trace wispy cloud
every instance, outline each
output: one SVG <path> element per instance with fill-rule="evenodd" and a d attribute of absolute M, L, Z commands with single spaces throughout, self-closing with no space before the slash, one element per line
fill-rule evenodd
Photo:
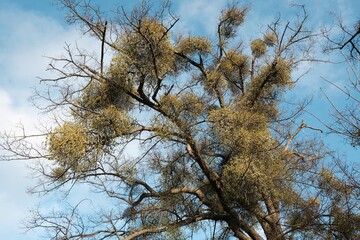
<path fill-rule="evenodd" d="M 177 14 L 181 17 L 179 22 L 178 27 L 184 34 L 206 34 L 210 35 L 215 33 L 218 20 L 221 11 L 226 5 L 226 1 L 219 1 L 199 0 L 195 1 L 191 0 L 185 0 L 183 1 L 179 1 L 177 6 Z"/>
<path fill-rule="evenodd" d="M 14 8 L 5 10 L 0 10 L 0 29 L 2 29 L 2 36 L 7 36 L 0 38 L 1 53 L 0 58 L 0 70 L 2 73 L 0 77 L 1 88 L 5 89 L 12 94 L 23 94 L 24 89 L 29 94 L 29 87 L 33 87 L 39 83 L 38 77 L 46 77 L 50 75 L 45 71 L 50 60 L 45 56 L 60 56 L 64 51 L 62 47 L 67 43 L 73 43 L 80 40 L 82 47 L 90 49 L 94 46 L 94 41 L 84 37 L 74 28 L 66 28 L 61 24 L 53 19 L 33 13 Z"/>
<path fill-rule="evenodd" d="M 26 189 L 32 181 L 32 180 L 28 178 L 29 174 L 28 168 L 26 167 L 25 162 L 13 161 L 15 162 L 0 162 L 0 211 L 3 217 L 0 218 L 0 236 L 9 239 L 23 239 L 24 236 L 18 234 L 24 230 L 19 228 L 21 220 L 24 218 L 27 213 L 28 209 L 34 205 L 36 198 L 26 194 Z M 30 115 L 25 113 L 22 108 L 15 109 L 9 93 L 0 89 L 0 131 L 9 131 L 10 129 L 14 129 L 16 123 L 22 122 L 28 127 L 35 123 L 35 116 Z"/>
<path fill-rule="evenodd" d="M 36 115 L 37 110 L 28 102 L 31 92 L 31 87 L 37 86 L 39 82 L 37 76 L 46 77 L 52 74 L 45 71 L 50 60 L 43 56 L 60 56 L 63 51 L 62 46 L 64 46 L 65 42 L 72 43 L 76 41 L 81 41 L 81 46 L 90 50 L 94 47 L 94 41 L 82 37 L 76 29 L 72 28 L 66 28 L 60 23 L 53 19 L 13 7 L 0 10 L 0 28 L 2 32 L 0 40 L 0 132 L 9 131 L 16 131 L 16 127 L 20 122 L 25 125 L 27 130 L 36 131 L 36 124 L 40 116 Z M 24 162 L 14 161 L 16 162 L 0 162 L 0 211 L 3 217 L 0 218 L 0 235 L 2 239 L 31 239 L 32 234 L 30 233 L 24 235 L 20 234 L 24 230 L 19 228 L 21 222 L 28 214 L 28 210 L 35 207 L 38 200 L 36 197 L 26 194 L 26 189 L 31 186 L 35 185 L 34 179 L 29 178 L 31 173 Z"/>

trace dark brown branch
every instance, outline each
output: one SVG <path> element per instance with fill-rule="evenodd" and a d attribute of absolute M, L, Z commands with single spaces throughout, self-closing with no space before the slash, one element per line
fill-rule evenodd
<path fill-rule="evenodd" d="M 188 224 L 197 222 L 205 220 L 224 220 L 225 216 L 217 214 L 218 215 L 216 215 L 212 213 L 202 213 L 204 214 L 200 214 L 175 222 L 162 227 L 156 228 L 149 228 L 136 231 L 135 231 L 124 239 L 125 240 L 129 240 L 134 239 L 140 236 L 145 236 L 150 234 L 159 233 L 166 231 L 169 229 L 180 228 L 180 227 L 188 225 Z M 248 238 L 242 238 L 245 239 L 250 239 Z"/>
<path fill-rule="evenodd" d="M 340 51 L 341 50 L 348 44 L 351 43 L 353 47 L 354 45 L 352 41 L 359 33 L 360 35 L 360 29 L 358 29 L 356 33 L 352 35 L 350 39 L 347 40 L 344 44 L 339 47 Z M 358 53 L 360 54 L 359 50 L 356 48 L 355 48 Z"/>
<path fill-rule="evenodd" d="M 102 76 L 103 74 L 103 68 L 104 52 L 105 39 L 107 24 L 107 20 L 104 25 L 104 28 L 102 34 L 102 38 L 101 53 L 101 57 L 100 62 L 101 66 L 100 67 L 100 72 Z"/>

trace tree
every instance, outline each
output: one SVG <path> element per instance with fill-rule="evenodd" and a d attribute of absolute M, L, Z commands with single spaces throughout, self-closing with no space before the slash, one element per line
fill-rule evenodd
<path fill-rule="evenodd" d="M 346 79 L 340 84 L 336 84 L 324 78 L 325 81 L 335 87 L 345 98 L 345 103 L 343 107 L 339 107 L 339 105 L 324 92 L 325 96 L 333 108 L 332 119 L 335 121 L 331 124 L 325 122 L 325 126 L 332 132 L 348 139 L 351 144 L 354 148 L 358 148 L 360 144 L 360 100 L 359 95 L 360 91 L 359 87 L 360 81 L 359 71 L 360 51 L 360 24 L 359 20 L 353 27 L 347 27 L 339 17 L 335 35 L 330 30 L 324 31 L 328 44 L 325 49 L 327 52 L 334 53 L 338 56 L 341 55 L 341 58 L 348 68 L 348 79 Z M 344 161 L 336 160 L 336 165 L 339 170 L 338 174 L 343 176 L 348 186 L 359 191 L 360 189 L 359 175 L 360 171 L 357 159 L 349 159 L 354 162 L 351 164 L 344 163 Z"/>
<path fill-rule="evenodd" d="M 360 144 L 360 100 L 359 96 L 360 90 L 359 86 L 360 82 L 359 70 L 360 52 L 360 21 L 351 28 L 346 26 L 341 19 L 338 19 L 337 32 L 336 37 L 329 34 L 330 31 L 325 31 L 325 35 L 329 45 L 326 47 L 326 51 L 335 52 L 340 52 L 343 58 L 346 62 L 349 69 L 349 81 L 343 86 L 338 85 L 330 82 L 325 79 L 326 81 L 336 87 L 347 99 L 347 103 L 345 107 L 339 108 L 330 98 L 326 96 L 333 107 L 334 111 L 333 118 L 335 120 L 335 124 L 329 125 L 326 126 L 333 132 L 346 137 L 354 147 L 358 147 Z"/>
<path fill-rule="evenodd" d="M 46 138 L 43 149 L 35 147 L 27 140 L 29 136 L 4 135 L 5 141 L 1 146 L 18 158 L 28 159 L 39 158 L 49 160 L 40 164 L 38 169 L 43 183 L 33 191 L 48 192 L 66 188 L 69 195 L 74 185 L 87 184 L 109 201 L 110 207 L 100 209 L 89 216 L 83 215 L 79 209 L 81 202 L 67 212 L 43 213 L 37 210 L 27 224 L 30 229 L 40 227 L 48 230 L 52 239 L 188 239 L 189 235 L 203 228 L 212 235 L 211 239 L 264 239 L 353 239 L 359 237 L 359 208 L 355 190 L 324 162 L 331 155 L 318 138 L 308 139 L 300 132 L 317 130 L 298 120 L 303 105 L 290 114 L 285 112 L 286 102 L 282 101 L 284 93 L 296 83 L 292 78 L 292 72 L 302 61 L 311 61 L 311 40 L 317 36 L 305 28 L 307 16 L 305 9 L 300 7 L 302 14 L 295 23 L 288 22 L 282 26 L 280 19 L 269 25 L 266 34 L 248 43 L 238 38 L 237 31 L 244 21 L 248 9 L 232 5 L 222 11 L 216 30 L 216 39 L 197 36 L 176 36 L 173 30 L 179 19 L 172 14 L 167 3 L 155 10 L 145 2 L 128 13 L 122 7 L 112 16 L 107 16 L 86 1 L 60 0 L 69 13 L 68 20 L 73 23 L 79 22 L 85 32 L 98 39 L 101 50 L 100 57 L 92 56 L 77 47 L 66 46 L 67 56 L 52 59 L 49 69 L 59 74 L 56 78 L 41 80 L 50 85 L 47 94 L 41 96 L 50 102 L 45 109 L 55 115 L 57 126 L 43 133 Z M 140 144 L 142 153 L 126 154 L 126 147 L 132 143 Z M 105 46 L 113 55 L 108 66 L 104 61 Z"/>

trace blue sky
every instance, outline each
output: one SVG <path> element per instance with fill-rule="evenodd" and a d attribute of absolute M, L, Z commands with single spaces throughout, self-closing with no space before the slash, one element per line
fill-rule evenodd
<path fill-rule="evenodd" d="M 78 42 L 82 47 L 95 50 L 98 46 L 94 40 L 82 36 L 75 26 L 68 26 L 64 19 L 64 12 L 50 0 L 0 0 L 0 30 L 0 131 L 16 131 L 16 125 L 21 122 L 31 132 L 36 132 L 36 126 L 39 119 L 44 117 L 27 101 L 32 94 L 32 88 L 39 87 L 38 76 L 45 77 L 52 74 L 45 71 L 49 60 L 43 56 L 58 56 L 62 53 L 65 42 L 70 43 Z M 36 196 L 27 195 L 26 189 L 36 184 L 36 180 L 31 178 L 32 174 L 24 162 L 0 162 L 0 238 L 12 240 L 25 239 L 39 239 L 38 232 L 21 233 L 20 222 L 28 215 L 28 210 L 51 199 L 44 200 Z M 344 66 L 336 65 L 315 64 L 305 66 L 312 68 L 311 72 L 299 82 L 299 86 L 294 89 L 293 96 L 299 99 L 303 96 L 311 96 L 314 100 L 311 109 L 323 119 L 329 118 L 326 101 L 320 91 L 320 86 L 330 96 L 338 101 L 342 100 L 341 95 L 330 86 L 321 80 L 321 76 L 340 84 L 348 79 L 343 78 L 345 71 Z M 197 33 L 201 32 L 211 36 L 215 30 L 214 26 L 221 8 L 226 6 L 226 1 L 212 0 L 173 0 L 174 11 L 181 19 L 176 29 L 186 33 Z M 331 24 L 335 19 L 329 13 L 334 12 L 342 15 L 345 23 L 352 24 L 359 18 L 360 0 L 307 0 L 295 2 L 306 5 L 310 16 L 309 25 L 316 30 L 319 26 Z M 244 28 L 240 32 L 244 38 L 248 40 L 265 30 L 267 23 L 277 17 L 280 12 L 283 19 L 293 18 L 295 13 L 288 5 L 294 1 L 281 0 L 255 1 L 240 1 L 246 3 L 251 2 L 251 10 L 248 14 Z M 356 159 L 356 151 L 346 146 L 343 140 L 332 136 L 329 140 L 336 148 L 345 150 L 349 158 Z M 109 0 L 97 1 L 101 2 L 109 8 L 114 1 L 124 5 L 129 1 L 123 0 L 113 1 Z M 58 202 L 46 202 L 47 205 L 55 206 Z"/>

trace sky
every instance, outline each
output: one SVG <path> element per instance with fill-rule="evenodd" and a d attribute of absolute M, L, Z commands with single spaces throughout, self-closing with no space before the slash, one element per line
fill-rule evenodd
<path fill-rule="evenodd" d="M 70 26 L 66 24 L 64 10 L 60 8 L 51 0 L 0 0 L 0 7 L 0 123 L 0 131 L 17 132 L 20 123 L 24 125 L 28 132 L 36 132 L 39 120 L 45 117 L 33 106 L 29 100 L 33 93 L 33 88 L 41 88 L 38 77 L 50 77 L 54 75 L 46 71 L 49 60 L 46 56 L 60 56 L 64 51 L 65 43 L 78 43 L 82 47 L 90 50 L 99 48 L 96 41 L 83 36 L 76 26 Z M 0 162 L 0 239 L 14 240 L 27 239 L 40 239 L 39 231 L 24 232 L 21 223 L 29 213 L 29 210 L 43 204 L 55 205 L 59 202 L 48 203 L 53 199 L 27 194 L 26 190 L 36 184 L 36 179 L 31 178 L 33 174 L 29 168 L 32 163 L 22 161 Z M 344 77 L 345 69 L 343 65 L 319 64 L 303 66 L 313 70 L 301 80 L 291 94 L 295 97 L 309 96 L 314 99 L 311 109 L 324 119 L 329 117 L 326 100 L 321 92 L 320 87 L 330 96 L 337 101 L 341 99 L 340 94 L 332 87 L 322 81 L 320 77 L 324 77 L 333 82 L 341 84 L 346 81 Z M 177 29 L 185 33 L 203 33 L 210 36 L 214 34 L 216 22 L 220 11 L 226 5 L 226 1 L 214 0 L 172 0 L 174 11 L 180 18 Z M 342 15 L 345 23 L 351 24 L 359 19 L 360 0 L 307 0 L 295 2 L 307 6 L 309 14 L 309 26 L 315 29 L 334 22 L 334 16 L 329 13 L 335 12 Z M 284 19 L 296 17 L 293 9 L 288 7 L 293 1 L 285 0 L 252 1 L 239 1 L 245 4 L 251 2 L 251 9 L 246 19 L 245 27 L 240 31 L 245 39 L 249 39 L 265 30 L 268 23 L 280 15 Z M 344 141 L 332 136 L 329 141 L 334 147 L 344 151 L 351 158 L 356 158 L 356 151 L 348 147 Z M 115 2 L 125 5 L 130 1 L 123 0 L 113 1 L 109 0 L 101 1 L 108 9 Z"/>

